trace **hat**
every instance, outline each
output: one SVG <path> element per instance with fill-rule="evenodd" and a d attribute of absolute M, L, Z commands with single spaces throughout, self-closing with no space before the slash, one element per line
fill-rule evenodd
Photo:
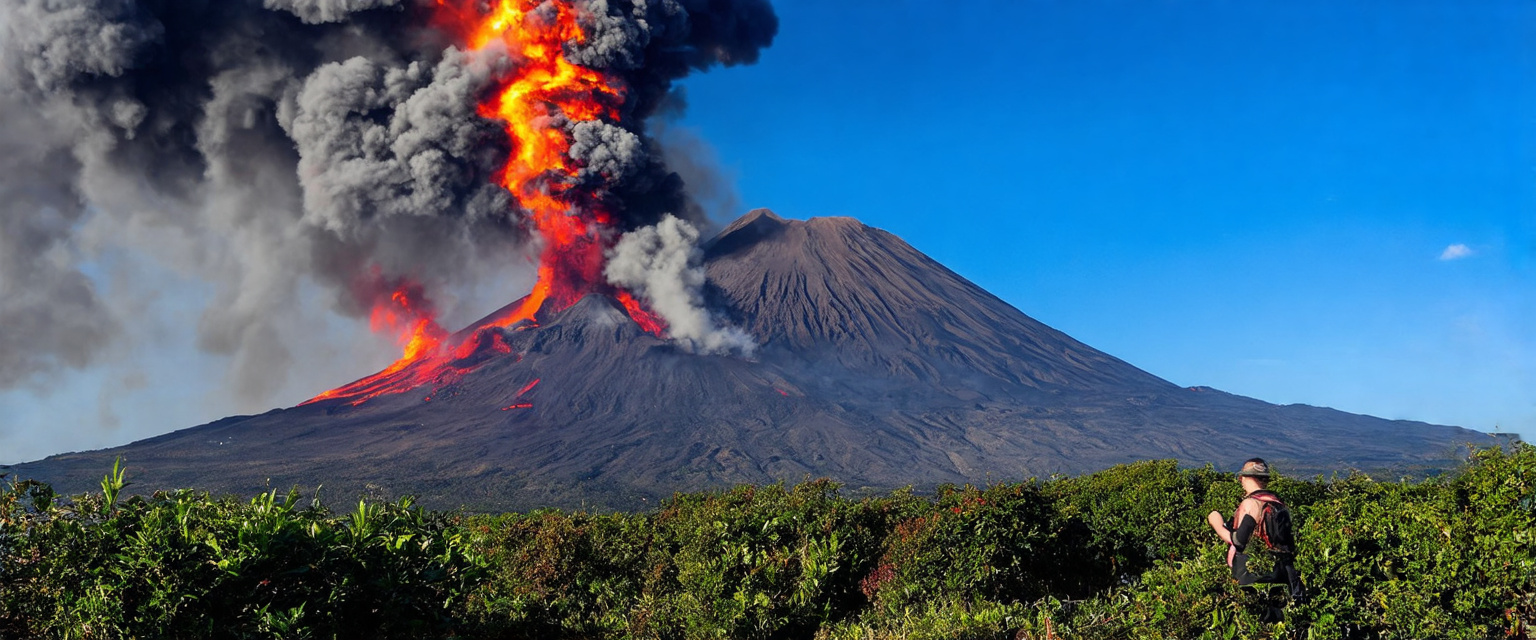
<path fill-rule="evenodd" d="M 1270 476 L 1270 471 L 1266 462 L 1258 458 L 1246 461 L 1242 468 L 1236 475 L 1240 477 L 1250 477 L 1258 479 L 1268 479 Z"/>

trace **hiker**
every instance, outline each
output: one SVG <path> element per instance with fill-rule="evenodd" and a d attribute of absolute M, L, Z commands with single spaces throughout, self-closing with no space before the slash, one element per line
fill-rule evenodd
<path fill-rule="evenodd" d="M 1207 518 L 1208 523 L 1228 546 L 1227 559 L 1233 577 L 1239 585 L 1281 584 L 1287 587 L 1292 601 L 1304 597 L 1304 590 L 1299 573 L 1294 565 L 1295 549 L 1289 509 L 1274 492 L 1267 490 L 1271 470 L 1262 458 L 1254 458 L 1245 462 L 1237 475 L 1245 493 L 1230 521 L 1225 520 L 1220 512 L 1212 511 Z M 1255 573 L 1249 565 L 1257 554 L 1267 554 L 1272 563 L 1272 569 Z M 1278 607 L 1271 607 L 1264 617 L 1278 620 Z"/>

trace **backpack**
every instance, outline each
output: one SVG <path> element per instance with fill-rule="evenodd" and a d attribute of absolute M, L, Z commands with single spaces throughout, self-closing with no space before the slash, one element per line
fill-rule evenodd
<path fill-rule="evenodd" d="M 1277 495 L 1270 491 L 1260 490 L 1246 497 L 1258 500 L 1262 503 L 1261 517 L 1256 522 L 1255 533 L 1271 552 L 1283 554 L 1294 554 L 1295 550 L 1291 515 L 1289 509 Z"/>

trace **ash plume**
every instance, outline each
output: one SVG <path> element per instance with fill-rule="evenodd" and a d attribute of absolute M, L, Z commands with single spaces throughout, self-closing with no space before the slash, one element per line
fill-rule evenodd
<path fill-rule="evenodd" d="M 750 356 L 757 346 L 751 336 L 738 328 L 725 325 L 714 317 L 704 305 L 703 292 L 706 276 L 701 264 L 702 252 L 698 247 L 699 234 L 695 225 L 669 214 L 656 224 L 633 231 L 623 236 L 610 253 L 605 275 L 612 284 L 637 292 L 668 324 L 668 332 L 674 338 L 699 353 L 736 353 Z"/>
<path fill-rule="evenodd" d="M 72 157 L 48 143 L 47 123 L 0 96 L 0 109 L 8 115 L 0 120 L 0 144 L 7 152 L 0 155 L 0 175 L 7 177 L 0 185 L 0 328 L 0 388 L 36 382 L 62 370 L 83 368 L 95 363 L 102 349 L 118 333 L 118 327 L 90 279 L 74 263 L 76 250 L 70 231 L 87 213 L 67 177 L 78 168 Z"/>
<path fill-rule="evenodd" d="M 503 130 L 475 110 L 497 78 L 520 61 L 504 50 L 466 51 L 432 21 L 436 0 L 12 0 L 0 6 L 0 104 L 7 114 L 0 128 L 0 323 L 0 389 L 24 386 L 63 370 L 94 366 L 131 319 L 105 301 L 89 274 L 95 257 L 108 250 L 125 252 L 210 283 L 213 297 L 196 323 L 199 349 L 231 357 L 230 383 L 255 402 L 273 395 L 299 357 L 284 338 L 297 333 L 304 287 L 320 287 L 338 314 L 362 318 L 376 302 L 381 283 L 409 279 L 441 305 L 521 264 L 535 245 L 521 211 L 495 179 L 511 143 Z M 654 226 L 676 242 L 703 217 L 645 127 L 676 80 L 697 69 L 754 62 L 776 33 L 777 20 L 767 0 L 576 0 L 587 40 L 567 47 L 570 60 L 612 74 L 629 90 L 617 120 L 564 125 L 583 181 L 624 232 Z M 686 338 L 708 342 L 710 325 L 675 309 Z M 640 278 L 661 307 L 688 292 Z M 677 270 L 666 259 L 681 248 L 651 254 L 653 268 Z M 155 283 L 126 283 L 153 291 Z"/>
<path fill-rule="evenodd" d="M 402 0 L 264 0 L 264 6 L 269 9 L 280 9 L 292 13 L 308 24 L 332 23 L 345 21 L 355 13 L 383 7 L 399 6 Z"/>

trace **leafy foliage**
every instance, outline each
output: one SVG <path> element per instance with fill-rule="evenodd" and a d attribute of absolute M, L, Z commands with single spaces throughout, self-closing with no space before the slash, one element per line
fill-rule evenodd
<path fill-rule="evenodd" d="M 270 492 L 246 501 L 183 490 L 124 498 L 128 480 L 116 465 L 97 492 L 63 499 L 42 483 L 14 480 L 0 495 L 0 638 L 823 638 L 1525 638 L 1536 615 L 1536 448 L 1478 450 L 1459 473 L 1417 482 L 1378 482 L 1360 474 L 1335 481 L 1278 479 L 1272 486 L 1294 509 L 1301 567 L 1311 597 L 1286 607 L 1284 623 L 1260 622 L 1263 609 L 1285 602 L 1282 593 L 1233 585 L 1223 561 L 1225 549 L 1202 521 L 1209 510 L 1231 511 L 1242 492 L 1231 475 L 1151 460 L 1085 476 L 987 487 L 943 487 L 928 497 L 906 491 L 864 500 L 847 500 L 826 480 L 678 495 L 650 514 L 600 514 L 554 511 L 478 516 L 424 512 L 409 503 L 360 503 L 340 514 L 297 494 Z"/>
<path fill-rule="evenodd" d="M 185 491 L 133 498 L 114 504 L 114 489 L 64 502 L 39 500 L 47 493 L 34 484 L 16 483 L 0 502 L 0 629 L 22 637 L 141 638 L 204 638 L 219 635 L 258 638 L 332 637 L 365 634 L 402 637 L 451 628 L 464 593 L 481 580 L 481 564 L 451 517 L 412 509 L 408 501 L 392 504 L 359 504 L 356 512 L 340 518 L 316 503 L 300 508 L 298 494 L 266 493 L 244 502 Z M 107 482 L 121 490 L 122 477 Z"/>

